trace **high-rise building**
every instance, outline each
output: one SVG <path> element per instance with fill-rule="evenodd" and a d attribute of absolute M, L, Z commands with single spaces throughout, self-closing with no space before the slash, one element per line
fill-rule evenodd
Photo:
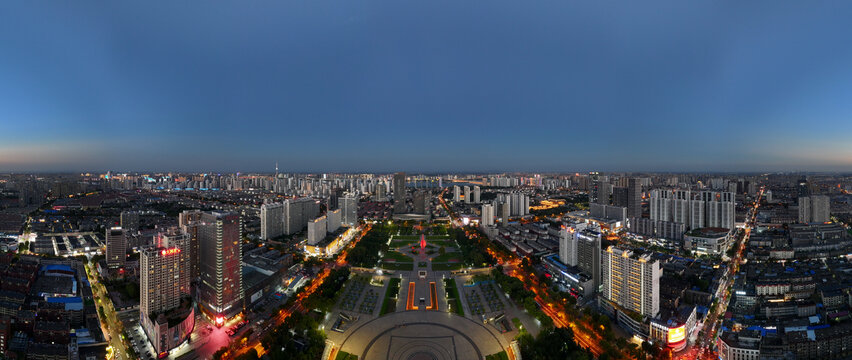
<path fill-rule="evenodd" d="M 189 255 L 187 250 L 188 244 L 188 237 L 175 229 L 170 229 L 169 233 L 158 235 L 157 244 L 143 248 L 140 254 L 140 312 L 143 316 L 156 312 L 162 312 L 179 306 L 181 297 L 185 295 L 190 295 L 189 280 Z"/>
<path fill-rule="evenodd" d="M 319 204 L 314 199 L 305 197 L 306 198 L 289 199 L 284 202 L 284 234 L 291 235 L 302 231 L 310 220 L 317 217 L 320 211 Z"/>
<path fill-rule="evenodd" d="M 414 193 L 413 203 L 414 205 L 414 214 L 426 214 L 427 212 L 428 196 L 428 192 L 423 190 L 419 190 Z"/>
<path fill-rule="evenodd" d="M 603 281 L 601 295 L 608 300 L 626 309 L 631 310 L 643 316 L 655 317 L 660 311 L 660 279 L 662 272 L 659 260 L 655 260 L 648 254 L 635 254 L 630 250 L 610 246 L 606 251 L 602 252 L 602 277 Z"/>
<path fill-rule="evenodd" d="M 135 211 L 122 211 L 120 218 L 120 222 L 121 228 L 130 233 L 133 233 L 139 230 L 139 213 Z"/>
<path fill-rule="evenodd" d="M 120 227 L 114 227 L 106 230 L 106 252 L 107 254 L 106 258 L 107 266 L 110 269 L 121 269 L 125 267 L 126 261 L 126 256 L 127 240 L 125 231 Z"/>
<path fill-rule="evenodd" d="M 612 187 L 612 205 L 619 207 L 627 207 L 628 197 L 628 187 Z"/>
<path fill-rule="evenodd" d="M 346 193 L 342 199 L 341 206 L 342 216 L 342 224 L 350 227 L 358 225 L 358 199 L 356 195 L 351 193 Z"/>
<path fill-rule="evenodd" d="M 201 215 L 203 212 L 199 210 L 189 210 L 181 212 L 179 216 L 179 225 L 181 229 L 188 237 L 189 247 L 190 277 L 190 281 L 195 281 L 199 275 L 199 245 L 198 230 L 201 223 Z"/>
<path fill-rule="evenodd" d="M 481 188 L 478 186 L 474 186 L 473 191 L 473 203 L 480 203 L 481 192 Z"/>
<path fill-rule="evenodd" d="M 266 203 L 261 206 L 260 212 L 261 226 L 261 239 L 268 240 L 275 238 L 284 234 L 284 214 L 285 206 L 281 203 Z"/>
<path fill-rule="evenodd" d="M 559 247 L 559 257 L 561 262 L 570 266 L 577 266 L 577 247 L 578 243 L 577 230 L 573 227 L 563 225 L 560 230 Z"/>
<path fill-rule="evenodd" d="M 464 189 L 464 195 L 465 203 L 471 203 L 472 198 L 471 197 L 471 190 L 470 186 L 464 186 L 463 191 Z"/>
<path fill-rule="evenodd" d="M 494 226 L 494 208 L 492 204 L 483 204 L 481 210 L 481 224 L 484 226 Z"/>
<path fill-rule="evenodd" d="M 243 307 L 242 259 L 241 234 L 241 219 L 238 214 L 229 212 L 204 212 L 201 218 L 202 224 L 199 228 L 199 242 L 200 282 L 197 290 L 199 306 L 202 311 L 219 323 L 220 319 L 229 318 L 241 312 Z"/>
<path fill-rule="evenodd" d="M 307 227 L 308 231 L 307 241 L 308 245 L 316 245 L 324 239 L 327 234 L 327 216 L 321 216 L 309 222 Z"/>
<path fill-rule="evenodd" d="M 393 175 L 394 205 L 394 213 L 402 214 L 407 212 L 406 199 L 406 174 L 403 172 L 399 172 Z"/>
<path fill-rule="evenodd" d="M 387 200 L 386 189 L 384 185 L 379 183 L 376 187 L 376 189 L 375 193 L 373 197 L 373 201 L 380 202 L 388 201 Z"/>
<path fill-rule="evenodd" d="M 594 288 L 597 289 L 601 283 L 601 233 L 591 229 L 586 229 L 578 231 L 575 235 L 576 237 L 577 259 L 577 267 L 588 275 L 593 280 Z"/>
<path fill-rule="evenodd" d="M 811 195 L 811 191 L 809 182 L 808 182 L 807 178 L 803 177 L 798 181 L 797 188 L 797 197 L 800 198 L 806 197 Z"/>
<path fill-rule="evenodd" d="M 332 233 L 338 230 L 342 223 L 342 209 L 335 209 L 337 210 L 328 211 L 326 217 L 327 215 L 327 232 Z"/>
<path fill-rule="evenodd" d="M 140 323 L 157 354 L 164 353 L 179 345 L 191 334 L 195 318 L 192 305 L 190 288 L 189 237 L 175 228 L 171 228 L 165 233 L 158 235 L 156 245 L 143 248 L 140 253 Z"/>
<path fill-rule="evenodd" d="M 642 188 L 641 179 L 635 178 L 631 178 L 628 180 L 627 195 L 627 201 L 626 205 L 627 209 L 627 215 L 630 219 L 632 217 L 641 218 L 642 214 Z"/>
<path fill-rule="evenodd" d="M 802 223 L 822 223 L 830 221 L 830 197 L 823 195 L 812 195 L 810 196 L 802 197 L 798 198 L 799 206 L 798 204 L 799 222 Z"/>
<path fill-rule="evenodd" d="M 511 207 L 510 203 L 506 202 L 505 202 L 501 204 L 501 226 L 507 226 L 510 218 L 511 211 Z"/>
<path fill-rule="evenodd" d="M 453 187 L 453 202 L 457 203 L 460 202 L 461 198 L 461 189 L 459 186 L 455 185 Z"/>
<path fill-rule="evenodd" d="M 651 191 L 650 201 L 651 213 L 651 220 L 660 221 L 666 221 L 684 224 L 691 229 L 695 229 L 707 227 L 712 227 L 732 229 L 735 225 L 735 197 L 733 193 L 729 192 L 703 191 L 656 189 Z"/>
<path fill-rule="evenodd" d="M 184 226 L 190 223 L 196 222 L 201 220 L 202 212 L 201 210 L 184 210 L 179 215 L 179 226 L 183 227 Z"/>
<path fill-rule="evenodd" d="M 588 177 L 589 189 L 589 203 L 599 203 L 599 198 L 600 198 L 599 194 L 601 178 L 599 172 L 590 172 Z"/>

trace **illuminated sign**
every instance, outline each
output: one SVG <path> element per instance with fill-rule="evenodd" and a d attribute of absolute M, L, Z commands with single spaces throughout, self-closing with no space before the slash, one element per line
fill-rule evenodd
<path fill-rule="evenodd" d="M 670 328 L 668 331 L 668 343 L 671 344 L 676 343 L 682 341 L 686 338 L 686 332 L 685 325 L 681 325 L 674 328 Z"/>
<path fill-rule="evenodd" d="M 181 252 L 180 248 L 168 248 L 170 249 L 165 249 L 161 250 L 161 255 L 163 256 L 179 254 Z"/>
<path fill-rule="evenodd" d="M 216 325 L 220 327 L 224 324 L 224 317 L 220 315 L 215 318 Z"/>

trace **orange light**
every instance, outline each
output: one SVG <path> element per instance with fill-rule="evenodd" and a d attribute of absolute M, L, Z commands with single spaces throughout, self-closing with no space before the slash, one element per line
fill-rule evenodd
<path fill-rule="evenodd" d="M 217 326 L 221 327 L 224 323 L 224 317 L 220 315 L 221 316 L 217 316 L 215 320 Z"/>

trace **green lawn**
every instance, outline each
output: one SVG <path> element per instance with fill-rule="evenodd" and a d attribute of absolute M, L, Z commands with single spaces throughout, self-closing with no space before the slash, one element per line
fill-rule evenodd
<path fill-rule="evenodd" d="M 501 351 L 501 352 L 494 354 L 486 356 L 486 360 L 507 360 L 509 359 L 507 354 L 506 351 Z"/>
<path fill-rule="evenodd" d="M 405 263 L 391 263 L 383 262 L 381 266 L 382 269 L 389 270 L 412 271 L 413 271 L 415 265 L 411 262 Z"/>
<path fill-rule="evenodd" d="M 358 358 L 356 355 L 350 354 L 341 350 L 341 351 L 338 352 L 336 358 L 335 356 L 335 360 L 357 360 Z"/>
<path fill-rule="evenodd" d="M 453 308 L 454 312 L 459 315 L 464 317 L 464 312 L 461 301 L 459 297 L 458 289 L 456 287 L 455 281 L 452 279 L 444 279 L 445 289 L 447 293 L 449 298 L 449 302 Z"/>
<path fill-rule="evenodd" d="M 410 257 L 401 253 L 394 251 L 388 251 L 385 255 L 384 259 L 392 259 L 396 261 L 397 262 L 413 262 L 413 259 Z"/>
<path fill-rule="evenodd" d="M 388 287 L 388 289 L 385 295 L 380 313 L 380 316 L 386 314 L 390 312 L 394 312 L 396 307 L 396 300 L 393 298 L 398 295 L 400 286 L 401 279 L 397 278 L 391 278 Z"/>
<path fill-rule="evenodd" d="M 459 270 L 463 268 L 465 266 L 461 263 L 433 263 L 432 266 L 432 270 L 435 271 L 448 271 Z"/>
<path fill-rule="evenodd" d="M 389 247 L 392 248 L 396 248 L 404 246 L 408 246 L 411 245 L 416 244 L 419 242 L 419 238 L 418 240 L 398 240 L 395 239 L 390 243 Z"/>
<path fill-rule="evenodd" d="M 434 263 L 439 263 L 448 262 L 451 260 L 456 260 L 460 263 L 461 261 L 460 256 L 461 254 L 453 252 L 448 252 L 446 253 L 438 256 L 432 259 L 433 264 Z"/>
<path fill-rule="evenodd" d="M 451 248 L 455 248 L 456 246 L 455 242 L 451 240 L 431 240 L 427 239 L 427 244 L 432 244 L 438 246 L 444 246 L 450 252 Z"/>

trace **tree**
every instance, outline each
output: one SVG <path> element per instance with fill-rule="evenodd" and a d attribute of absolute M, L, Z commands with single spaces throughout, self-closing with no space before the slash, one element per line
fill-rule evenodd
<path fill-rule="evenodd" d="M 439 255 L 444 255 L 446 252 L 446 250 L 444 246 L 440 246 L 438 250 Z"/>
<path fill-rule="evenodd" d="M 235 360 L 258 360 L 259 358 L 257 351 L 253 348 L 247 351 L 247 352 L 236 357 Z"/>
<path fill-rule="evenodd" d="M 223 358 L 224 354 L 228 352 L 228 346 L 223 346 L 213 354 L 212 358 L 215 360 L 220 360 Z"/>

